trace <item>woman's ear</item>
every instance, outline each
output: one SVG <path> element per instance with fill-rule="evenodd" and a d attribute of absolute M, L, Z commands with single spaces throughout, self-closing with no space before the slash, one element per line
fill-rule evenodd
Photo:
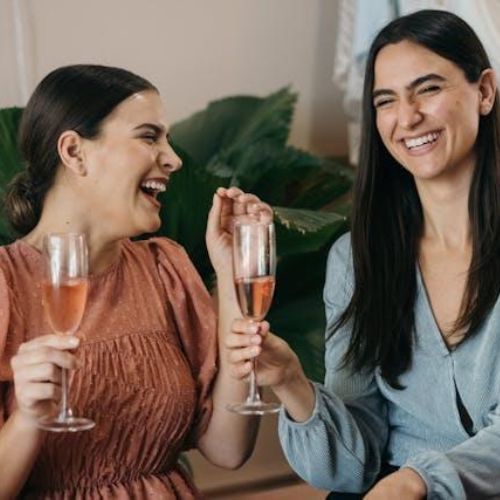
<path fill-rule="evenodd" d="M 69 169 L 75 174 L 80 176 L 84 176 L 87 174 L 87 170 L 83 160 L 82 137 L 76 132 L 72 130 L 67 130 L 62 133 L 59 138 L 57 143 L 58 151 L 62 164 Z"/>
<path fill-rule="evenodd" d="M 497 87 L 495 71 L 491 68 L 483 70 L 479 79 L 480 104 L 480 108 L 479 110 L 481 115 L 488 115 L 493 107 L 495 100 Z"/>

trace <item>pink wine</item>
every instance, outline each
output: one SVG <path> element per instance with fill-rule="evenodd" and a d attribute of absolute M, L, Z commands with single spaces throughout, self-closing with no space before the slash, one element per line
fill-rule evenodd
<path fill-rule="evenodd" d="M 42 286 L 43 302 L 48 319 L 54 331 L 58 333 L 74 333 L 78 327 L 81 321 L 85 307 L 87 294 L 88 284 L 87 279 L 74 279 L 57 286 L 55 286 L 49 282 L 44 282 Z"/>
<path fill-rule="evenodd" d="M 274 276 L 263 276 L 254 278 L 240 278 L 235 281 L 239 303 L 243 316 L 259 321 L 265 317 L 270 307 L 273 296 L 275 285 L 275 280 Z"/>

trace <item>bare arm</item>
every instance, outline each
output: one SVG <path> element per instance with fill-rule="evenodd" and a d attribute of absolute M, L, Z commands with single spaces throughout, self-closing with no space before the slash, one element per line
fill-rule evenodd
<path fill-rule="evenodd" d="M 242 416 L 229 411 L 225 408 L 229 404 L 242 401 L 247 397 L 248 385 L 243 381 L 236 381 L 230 375 L 228 368 L 228 351 L 224 344 L 234 318 L 241 315 L 235 298 L 232 276 L 219 278 L 218 285 L 219 313 L 219 323 L 218 327 L 220 360 L 218 373 L 212 394 L 213 404 L 213 413 L 207 430 L 199 442 L 199 449 L 213 464 L 228 468 L 236 468 L 242 465 L 252 453 L 258 430 L 259 419 L 255 417 Z"/>
<path fill-rule="evenodd" d="M 0 490 L 0 500 L 15 498 L 22 489 L 30 473 L 43 441 L 44 433 L 36 425 L 37 418 L 53 413 L 60 399 L 61 367 L 72 369 L 77 365 L 76 356 L 66 351 L 77 346 L 78 339 L 70 336 L 62 337 L 47 335 L 21 345 L 18 353 L 12 360 L 17 408 L 10 416 L 0 430 L 0 469 L 1 473 Z"/>
<path fill-rule="evenodd" d="M 44 433 L 36 428 L 31 420 L 27 418 L 17 409 L 8 419 L 0 431 L 0 465 L 2 479 L 0 483 L 0 500 L 15 498 L 18 495 L 27 479 L 38 454 L 42 441 L 42 434 Z"/>
<path fill-rule="evenodd" d="M 227 404 L 243 401 L 247 395 L 248 387 L 245 381 L 235 379 L 231 376 L 229 368 L 231 350 L 227 346 L 227 339 L 234 325 L 245 330 L 251 327 L 246 323 L 233 323 L 235 318 L 241 318 L 241 314 L 237 301 L 233 280 L 232 257 L 232 227 L 236 216 L 250 214 L 271 219 L 272 213 L 270 207 L 262 203 L 256 196 L 244 193 L 235 187 L 227 189 L 219 188 L 215 194 L 207 225 L 207 246 L 212 263 L 217 274 L 218 312 L 218 337 L 220 366 L 212 394 L 213 406 L 213 413 L 207 431 L 200 440 L 198 445 L 201 452 L 213 463 L 228 468 L 237 468 L 247 460 L 253 450 L 258 430 L 259 420 L 254 417 L 242 416 L 231 412 L 226 409 Z M 268 328 L 267 323 L 259 326 L 264 330 Z"/>

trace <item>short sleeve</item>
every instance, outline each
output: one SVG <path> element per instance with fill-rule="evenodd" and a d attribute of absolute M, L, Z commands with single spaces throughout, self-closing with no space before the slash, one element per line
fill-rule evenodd
<path fill-rule="evenodd" d="M 8 386 L 12 381 L 12 373 L 10 367 L 10 359 L 12 355 L 7 344 L 7 337 L 10 319 L 10 294 L 9 287 L 5 278 L 4 274 L 0 268 L 0 428 L 6 420 L 6 398 Z"/>
<path fill-rule="evenodd" d="M 181 346 L 190 365 L 192 374 L 195 381 L 197 397 L 195 416 L 192 429 L 185 444 L 186 449 L 196 446 L 199 439 L 207 429 L 212 412 L 211 392 L 217 369 L 217 322 L 214 303 L 195 268 L 184 249 L 176 243 L 165 238 L 154 238 L 149 241 L 154 247 L 157 258 L 157 264 L 159 273 L 171 310 Z"/>

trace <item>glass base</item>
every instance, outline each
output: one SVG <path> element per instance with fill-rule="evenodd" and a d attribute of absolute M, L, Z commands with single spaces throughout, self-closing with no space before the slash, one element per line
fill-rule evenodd
<path fill-rule="evenodd" d="M 61 419 L 58 417 L 53 417 L 40 420 L 37 424 L 39 428 L 47 431 L 58 432 L 77 432 L 91 429 L 95 426 L 95 422 L 87 418 L 70 416 L 65 419 Z"/>
<path fill-rule="evenodd" d="M 260 401 L 255 402 L 247 402 L 232 404 L 225 407 L 230 411 L 243 415 L 262 415 L 271 414 L 279 412 L 281 408 L 281 404 L 272 402 L 273 403 L 267 403 Z"/>

